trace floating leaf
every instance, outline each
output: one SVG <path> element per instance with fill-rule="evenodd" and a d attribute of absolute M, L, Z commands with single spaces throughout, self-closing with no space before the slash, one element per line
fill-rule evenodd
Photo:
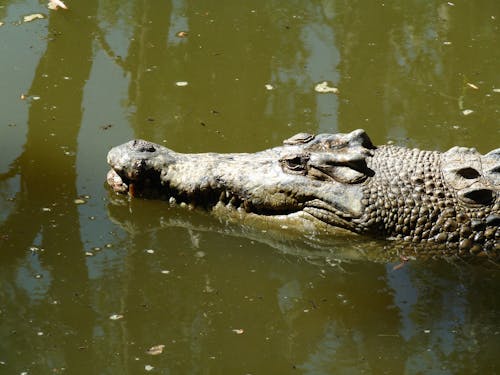
<path fill-rule="evenodd" d="M 272 90 L 275 88 L 270 84 L 266 84 L 265 87 L 267 90 Z"/>
<path fill-rule="evenodd" d="M 242 329 L 233 329 L 232 331 L 237 334 L 240 335 L 244 333 L 244 330 Z"/>
<path fill-rule="evenodd" d="M 154 368 L 153 366 L 149 365 L 145 365 L 145 370 L 148 371 L 148 372 L 153 370 Z"/>
<path fill-rule="evenodd" d="M 123 318 L 124 316 L 120 314 L 114 314 L 110 316 L 109 319 L 112 320 L 119 320 Z"/>
<path fill-rule="evenodd" d="M 175 83 L 176 85 L 176 86 L 180 87 L 184 87 L 188 85 L 188 82 L 186 81 L 179 81 Z"/>
<path fill-rule="evenodd" d="M 327 81 L 322 82 L 317 84 L 316 85 L 314 89 L 316 92 L 323 93 L 332 93 L 336 94 L 339 92 L 338 88 L 331 86 L 329 86 Z"/>
<path fill-rule="evenodd" d="M 59 7 L 66 10 L 69 8 L 61 1 L 59 0 L 50 0 L 47 6 L 48 6 L 49 9 L 53 10 L 57 10 Z"/>
<path fill-rule="evenodd" d="M 467 85 L 473 89 L 478 90 L 479 88 L 479 87 L 471 83 L 467 82 Z"/>
<path fill-rule="evenodd" d="M 185 31 L 181 31 L 177 33 L 176 32 L 176 36 L 180 38 L 184 38 L 188 36 L 188 33 Z"/>
<path fill-rule="evenodd" d="M 473 113 L 474 111 L 470 109 L 466 109 L 462 111 L 463 115 L 467 116 Z"/>
<path fill-rule="evenodd" d="M 38 14 L 33 14 L 25 16 L 24 15 L 23 21 L 25 22 L 29 22 L 33 21 L 37 19 L 42 19 L 45 17 L 41 14 L 37 13 Z"/>
<path fill-rule="evenodd" d="M 152 355 L 158 355 L 162 353 L 165 346 L 166 345 L 161 344 L 159 345 L 157 345 L 153 346 L 146 351 L 147 354 Z"/>

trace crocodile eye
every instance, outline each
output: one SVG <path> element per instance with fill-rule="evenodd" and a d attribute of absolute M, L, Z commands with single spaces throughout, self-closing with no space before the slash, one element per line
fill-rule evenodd
<path fill-rule="evenodd" d="M 299 174 L 305 174 L 307 171 L 307 163 L 309 159 L 308 155 L 299 154 L 301 155 L 291 155 L 283 157 L 280 161 L 282 168 L 289 172 Z"/>

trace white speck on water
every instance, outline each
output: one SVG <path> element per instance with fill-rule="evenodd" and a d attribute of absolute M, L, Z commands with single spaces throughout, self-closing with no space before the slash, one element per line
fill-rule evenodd
<path fill-rule="evenodd" d="M 324 81 L 315 85 L 314 90 L 319 93 L 332 93 L 336 94 L 339 92 L 338 88 L 331 86 L 330 87 L 327 81 Z"/>

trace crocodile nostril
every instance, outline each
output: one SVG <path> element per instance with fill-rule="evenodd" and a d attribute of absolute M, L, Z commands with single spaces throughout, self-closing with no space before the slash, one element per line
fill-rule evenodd
<path fill-rule="evenodd" d="M 147 141 L 141 140 L 134 140 L 132 144 L 132 147 L 137 150 L 135 151 L 142 152 L 155 152 L 156 150 L 155 145 L 152 143 Z"/>

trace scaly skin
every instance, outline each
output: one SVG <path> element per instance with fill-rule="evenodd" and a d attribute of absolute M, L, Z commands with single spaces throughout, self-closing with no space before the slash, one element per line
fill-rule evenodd
<path fill-rule="evenodd" d="M 147 141 L 135 140 L 114 148 L 108 153 L 108 162 L 112 168 L 108 174 L 108 183 L 117 192 L 148 197 L 158 197 L 195 204 L 211 210 L 222 206 L 237 209 L 244 216 L 253 216 L 266 221 L 287 220 L 305 228 L 344 228 L 352 232 L 422 244 L 421 249 L 465 256 L 485 255 L 494 258 L 499 258 L 500 216 L 500 148 L 483 156 L 473 149 L 455 147 L 444 153 L 391 146 L 375 147 L 363 129 L 346 134 L 321 134 L 316 136 L 302 133 L 284 141 L 284 145 L 252 154 L 181 154 Z"/>

